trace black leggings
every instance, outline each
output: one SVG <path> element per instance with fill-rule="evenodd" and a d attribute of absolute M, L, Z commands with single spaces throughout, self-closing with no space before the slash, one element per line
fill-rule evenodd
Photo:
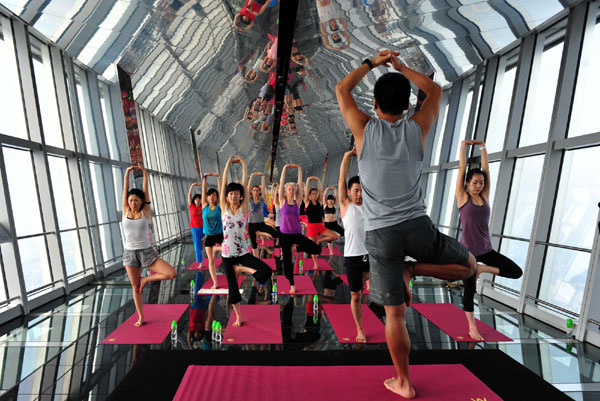
<path fill-rule="evenodd" d="M 279 238 L 280 244 L 282 250 L 284 275 L 290 283 L 290 285 L 294 285 L 294 280 L 292 258 L 292 247 L 295 243 L 298 252 L 304 252 L 312 255 L 316 255 L 320 254 L 322 249 L 321 246 L 301 234 L 287 234 L 281 233 Z"/>
<path fill-rule="evenodd" d="M 476 256 L 476 260 L 491 267 L 495 267 L 499 269 L 499 276 L 513 279 L 517 279 L 521 277 L 523 273 L 521 268 L 509 258 L 493 250 L 482 255 Z M 473 302 L 476 289 L 476 273 L 469 278 L 463 281 L 464 285 L 463 306 L 465 312 L 474 312 L 474 302 Z"/>
<path fill-rule="evenodd" d="M 274 238 L 278 237 L 277 231 L 263 222 L 264 223 L 248 223 L 247 227 L 248 229 L 248 234 L 250 238 L 252 246 L 252 249 L 256 249 L 258 246 L 257 242 L 257 238 L 256 232 L 258 231 L 266 233 L 270 235 Z"/>
<path fill-rule="evenodd" d="M 249 253 L 244 255 L 236 257 L 222 257 L 222 265 L 225 271 L 228 284 L 229 300 L 232 305 L 241 302 L 241 298 L 234 268 L 234 265 L 239 265 L 254 269 L 257 271 L 252 275 L 260 284 L 264 284 L 271 276 L 272 271 L 269 266 L 258 258 Z"/>
<path fill-rule="evenodd" d="M 337 222 L 338 221 L 334 221 L 330 222 L 325 222 L 324 225 L 327 229 L 331 230 L 338 233 L 340 236 L 344 236 L 344 228 L 341 227 Z"/>

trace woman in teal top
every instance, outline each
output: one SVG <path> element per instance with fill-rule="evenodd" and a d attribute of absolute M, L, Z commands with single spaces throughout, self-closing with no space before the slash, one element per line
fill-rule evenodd
<path fill-rule="evenodd" d="M 217 287 L 217 283 L 215 259 L 215 253 L 221 251 L 221 245 L 223 241 L 223 228 L 222 223 L 221 210 L 218 204 L 219 194 L 216 188 L 212 188 L 207 191 L 207 177 L 212 176 L 217 177 L 218 185 L 220 188 L 220 179 L 218 173 L 208 173 L 203 176 L 202 183 L 202 210 L 204 241 L 205 249 L 209 262 L 209 272 L 213 282 L 213 289 Z"/>

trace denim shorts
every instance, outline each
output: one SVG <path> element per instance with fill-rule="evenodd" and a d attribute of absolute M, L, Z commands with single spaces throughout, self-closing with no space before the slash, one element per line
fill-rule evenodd
<path fill-rule="evenodd" d="M 126 267 L 147 267 L 151 265 L 155 262 L 158 257 L 158 252 L 152 247 L 147 248 L 139 250 L 131 250 L 125 249 L 123 255 L 123 265 Z"/>
<path fill-rule="evenodd" d="M 394 225 L 366 232 L 366 246 L 369 253 L 370 269 L 370 300 L 383 305 L 400 305 L 405 302 L 404 285 L 404 273 L 405 257 L 409 256 L 418 262 L 445 265 L 456 264 L 467 265 L 469 257 L 469 251 L 455 239 L 442 234 L 437 230 L 428 216 L 423 216 Z"/>

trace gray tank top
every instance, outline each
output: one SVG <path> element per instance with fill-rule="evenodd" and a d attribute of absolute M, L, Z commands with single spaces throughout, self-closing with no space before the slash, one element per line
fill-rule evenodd
<path fill-rule="evenodd" d="M 264 218 L 263 209 L 264 201 L 262 197 L 260 197 L 258 202 L 255 203 L 251 197 L 249 203 L 249 216 L 248 223 L 264 223 Z"/>
<path fill-rule="evenodd" d="M 377 119 L 372 119 L 365 125 L 363 144 L 358 160 L 358 164 L 363 197 L 365 231 L 369 231 L 394 225 L 426 215 L 426 208 L 421 187 L 421 176 L 424 153 L 420 126 L 414 121 L 401 119 L 392 124 L 388 121 Z"/>
<path fill-rule="evenodd" d="M 122 223 L 124 238 L 124 248 L 128 250 L 137 250 L 146 249 L 151 247 L 151 240 L 150 242 L 151 234 L 150 223 L 146 217 L 142 213 L 142 217 L 138 219 L 131 219 L 126 216 Z"/>

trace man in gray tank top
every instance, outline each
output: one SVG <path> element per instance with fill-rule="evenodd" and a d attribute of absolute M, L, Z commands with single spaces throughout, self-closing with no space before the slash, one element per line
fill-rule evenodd
<path fill-rule="evenodd" d="M 416 275 L 431 276 L 447 280 L 461 280 L 469 277 L 476 271 L 476 260 L 459 242 L 440 233 L 435 227 L 427 215 L 420 181 L 426 137 L 437 117 L 441 98 L 441 88 L 426 76 L 403 65 L 397 58 L 399 52 L 383 51 L 373 58 L 365 61 L 336 85 L 336 94 L 341 113 L 355 140 L 363 199 L 367 249 L 370 261 L 370 299 L 384 305 L 386 313 L 386 341 L 399 377 L 386 380 L 384 384 L 389 390 L 406 398 L 414 398 L 416 393 L 411 383 L 408 368 L 410 342 L 405 323 L 406 308 L 410 303 L 409 281 Z M 378 117 L 374 119 L 358 109 L 351 93 L 372 68 L 390 64 L 401 74 L 389 73 L 379 77 L 374 89 L 374 108 Z M 404 119 L 404 113 L 409 107 L 410 81 L 427 95 L 420 109 L 409 119 Z M 408 265 L 404 262 L 406 255 L 416 259 L 417 263 Z"/>

